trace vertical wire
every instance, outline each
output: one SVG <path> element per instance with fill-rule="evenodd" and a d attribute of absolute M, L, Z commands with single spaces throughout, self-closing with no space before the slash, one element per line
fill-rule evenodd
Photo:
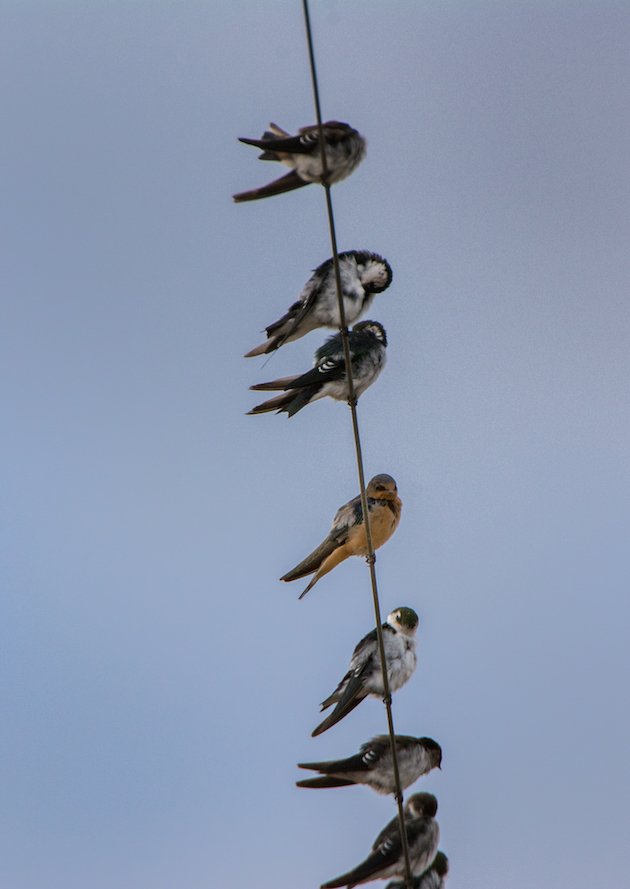
<path fill-rule="evenodd" d="M 375 565 L 376 557 L 373 547 L 367 499 L 361 443 L 357 412 L 357 403 L 352 372 L 348 332 L 344 308 L 334 216 L 325 149 L 325 143 L 308 0 L 302 0 L 308 47 L 311 76 L 319 138 L 319 144 L 322 163 L 322 183 L 325 193 L 340 321 L 340 330 L 342 339 L 348 388 L 348 402 L 351 413 L 360 490 L 360 497 L 368 551 L 367 560 L 369 567 L 379 653 L 381 662 L 384 697 L 393 767 L 401 842 L 403 854 L 407 889 L 412 889 L 413 884 L 403 806 L 403 799 L 397 755 L 391 703 L 392 701 L 387 672 L 381 615 Z"/>

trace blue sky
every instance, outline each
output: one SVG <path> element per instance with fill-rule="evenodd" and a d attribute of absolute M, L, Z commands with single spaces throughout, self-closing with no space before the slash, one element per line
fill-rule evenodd
<path fill-rule="evenodd" d="M 355 642 L 374 625 L 366 567 L 348 560 L 300 603 L 297 588 L 276 581 L 323 537 L 336 508 L 357 492 L 348 411 L 342 404 L 318 402 L 293 418 L 244 416 L 255 400 L 249 384 L 305 369 L 324 334 L 314 333 L 264 362 L 240 357 L 297 295 L 313 268 L 330 255 L 322 191 L 313 186 L 268 202 L 234 206 L 229 195 L 271 179 L 275 170 L 235 137 L 259 135 L 271 119 L 290 130 L 314 120 L 300 3 L 4 0 L 0 43 L 3 138 L 1 385 L 4 405 L 2 525 L 2 886 L 12 889 L 202 889 L 287 889 L 317 885 L 362 859 L 394 805 L 362 788 L 318 793 L 295 789 L 296 761 L 345 755 L 386 726 L 383 707 L 371 699 L 323 737 L 311 740 L 320 702 L 339 680 Z M 630 722 L 627 709 L 630 303 L 628 4 L 621 2 L 319 2 L 312 7 L 325 118 L 347 120 L 368 137 L 368 158 L 334 193 L 340 249 L 370 249 L 389 258 L 395 280 L 369 311 L 389 332 L 388 367 L 359 403 L 367 474 L 391 473 L 405 505 L 400 528 L 377 558 L 383 609 L 410 604 L 420 615 L 418 671 L 393 702 L 398 732 L 436 737 L 444 749 L 443 771 L 415 785 L 438 795 L 443 848 L 451 860 L 450 889 L 621 886 L 626 880 Z"/>

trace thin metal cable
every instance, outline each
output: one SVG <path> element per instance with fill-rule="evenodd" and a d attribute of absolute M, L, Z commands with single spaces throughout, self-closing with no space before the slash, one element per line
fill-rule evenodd
<path fill-rule="evenodd" d="M 325 149 L 325 144 L 314 50 L 308 0 L 302 0 L 308 47 L 311 76 L 322 161 L 322 182 L 325 192 L 340 320 L 340 330 L 342 339 L 348 388 L 348 402 L 351 413 L 362 510 L 365 527 L 368 552 L 367 561 L 369 566 L 379 652 L 381 662 L 385 704 L 392 757 L 400 833 L 405 869 L 405 881 L 408 889 L 412 889 L 413 885 L 403 807 L 403 795 L 398 764 L 391 704 L 392 700 L 387 673 L 378 590 L 375 567 L 376 556 L 373 548 L 366 491 L 361 443 L 357 412 L 357 403 L 352 372 L 348 332 L 343 301 L 339 261 L 334 216 Z"/>

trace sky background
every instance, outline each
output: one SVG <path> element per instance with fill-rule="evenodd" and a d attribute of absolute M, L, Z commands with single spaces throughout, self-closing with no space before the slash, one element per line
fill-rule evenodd
<path fill-rule="evenodd" d="M 5 889 L 308 889 L 362 861 L 395 805 L 363 788 L 315 792 L 295 788 L 298 761 L 349 755 L 387 725 L 381 702 L 369 700 L 321 738 L 310 739 L 320 703 L 344 673 L 354 644 L 375 624 L 364 562 L 348 560 L 298 603 L 299 586 L 276 581 L 323 539 L 336 508 L 358 492 L 349 414 L 343 403 L 317 402 L 295 417 L 244 415 L 257 400 L 249 384 L 308 368 L 322 331 L 284 348 L 268 362 L 241 357 L 297 296 L 313 268 L 330 256 L 323 191 L 314 186 L 264 202 L 235 206 L 229 196 L 282 174 L 236 138 L 259 135 L 271 119 L 290 130 L 315 121 L 299 1 L 3 0 L 0 32 L 2 305 L 0 372 L 3 405 L 1 522 L 2 670 L 0 885 Z M 444 747 L 443 769 L 414 786 L 436 793 L 450 889 L 548 889 L 627 885 L 630 796 L 628 684 L 628 527 L 630 520 L 629 6 L 626 2 L 315 0 L 312 9 L 324 118 L 346 120 L 368 137 L 368 156 L 354 174 L 333 189 L 340 249 L 370 249 L 389 258 L 395 280 L 368 313 L 388 329 L 388 367 L 359 403 L 367 476 L 386 471 L 396 478 L 404 507 L 400 528 L 376 560 L 383 612 L 408 604 L 420 613 L 418 670 L 393 701 L 397 731 L 434 737 Z"/>

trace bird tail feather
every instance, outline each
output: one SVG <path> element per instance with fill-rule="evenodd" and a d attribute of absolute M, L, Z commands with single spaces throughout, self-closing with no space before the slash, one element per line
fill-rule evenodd
<path fill-rule="evenodd" d="M 259 404 L 253 407 L 247 414 L 252 415 L 260 414 L 273 411 L 286 411 L 291 415 L 289 408 L 290 403 L 294 400 L 295 395 L 292 391 L 288 393 L 284 393 Z"/>

